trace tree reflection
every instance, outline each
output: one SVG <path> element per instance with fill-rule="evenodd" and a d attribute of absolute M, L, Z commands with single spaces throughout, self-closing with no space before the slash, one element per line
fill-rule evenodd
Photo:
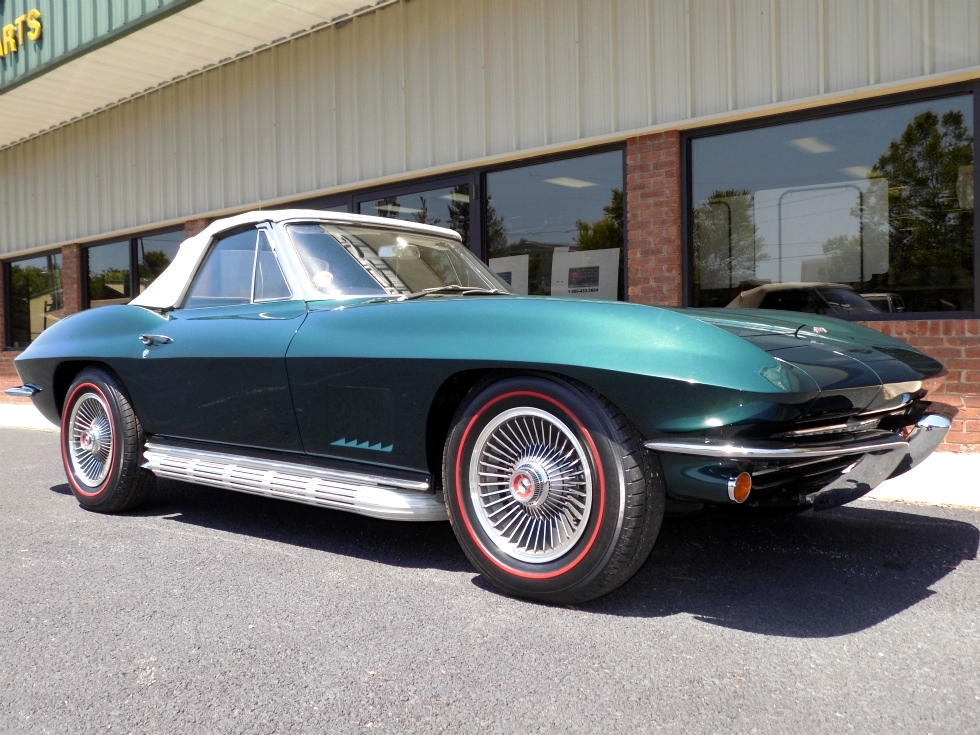
<path fill-rule="evenodd" d="M 754 215 L 754 197 L 749 189 L 716 190 L 694 213 L 693 233 L 694 273 L 698 302 L 695 306 L 725 306 L 742 288 L 754 286 L 758 262 L 769 258 L 765 250 L 765 242 L 756 229 Z"/>
<path fill-rule="evenodd" d="M 868 178 L 882 177 L 887 180 L 887 202 L 876 202 L 874 197 L 883 195 L 870 190 L 864 213 L 866 230 L 875 230 L 886 236 L 889 244 L 889 271 L 867 287 L 878 289 L 902 289 L 909 311 L 927 311 L 943 309 L 973 310 L 973 139 L 960 110 L 950 110 L 941 116 L 927 110 L 914 117 L 897 140 L 892 141 L 868 174 Z M 834 253 L 849 245 L 835 238 L 823 245 L 826 252 Z"/>

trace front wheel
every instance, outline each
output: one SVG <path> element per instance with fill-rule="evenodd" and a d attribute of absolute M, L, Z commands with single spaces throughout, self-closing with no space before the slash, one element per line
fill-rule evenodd
<path fill-rule="evenodd" d="M 570 604 L 597 598 L 624 584 L 643 564 L 653 547 L 663 518 L 665 492 L 659 463 L 641 445 L 631 424 L 613 405 L 585 386 L 551 378 L 531 376 L 509 378 L 476 388 L 456 416 L 444 453 L 444 484 L 450 520 L 464 552 L 485 578 L 504 593 L 553 603 Z"/>
<path fill-rule="evenodd" d="M 63 462 L 70 487 L 78 502 L 87 509 L 105 513 L 119 512 L 131 509 L 143 502 L 152 487 L 153 475 L 140 467 L 144 439 L 142 428 L 121 382 L 112 374 L 100 368 L 89 368 L 80 373 L 69 389 L 62 414 L 61 443 Z"/>

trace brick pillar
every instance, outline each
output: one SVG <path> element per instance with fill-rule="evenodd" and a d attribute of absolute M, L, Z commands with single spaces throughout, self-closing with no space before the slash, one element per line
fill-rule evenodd
<path fill-rule="evenodd" d="M 189 238 L 203 231 L 211 222 L 211 220 L 204 218 L 203 218 L 186 221 L 184 227 L 185 233 L 185 237 Z"/>
<path fill-rule="evenodd" d="M 13 360 L 20 351 L 4 350 L 10 339 L 6 329 L 5 298 L 6 300 L 4 277 L 6 268 L 4 263 L 0 260 L 0 403 L 26 402 L 25 399 L 15 399 L 7 397 L 2 391 L 6 388 L 16 386 L 21 384 L 13 364 Z"/>
<path fill-rule="evenodd" d="M 6 263 L 0 260 L 0 352 L 7 346 L 9 339 L 6 330 L 6 316 L 5 312 L 6 296 L 5 291 L 6 269 Z"/>
<path fill-rule="evenodd" d="M 626 177 L 628 301 L 666 306 L 681 306 L 681 260 L 682 256 L 680 182 L 681 153 L 679 131 L 670 131 L 628 139 L 626 150 Z"/>
<path fill-rule="evenodd" d="M 83 292 L 81 258 L 81 247 L 77 244 L 71 244 L 61 247 L 62 258 L 63 296 L 64 317 L 82 311 L 82 296 Z"/>

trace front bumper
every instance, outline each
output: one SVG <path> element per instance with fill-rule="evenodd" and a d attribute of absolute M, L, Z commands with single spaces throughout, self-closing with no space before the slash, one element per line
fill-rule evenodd
<path fill-rule="evenodd" d="M 4 393 L 9 396 L 16 397 L 23 397 L 32 398 L 37 393 L 41 391 L 41 388 L 35 385 L 29 384 L 5 389 Z"/>
<path fill-rule="evenodd" d="M 752 490 L 747 501 L 759 504 L 809 506 L 820 509 L 847 503 L 869 492 L 885 480 L 903 473 L 918 465 L 943 442 L 957 409 L 942 403 L 927 403 L 915 423 L 901 432 L 871 431 L 835 437 L 820 441 L 734 441 L 719 439 L 662 438 L 645 442 L 644 447 L 660 454 L 669 494 L 678 499 L 715 503 L 735 502 L 730 488 L 732 480 L 744 472 L 752 478 Z"/>

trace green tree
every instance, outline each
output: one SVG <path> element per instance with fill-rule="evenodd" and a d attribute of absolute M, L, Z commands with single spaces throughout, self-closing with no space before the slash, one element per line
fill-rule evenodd
<path fill-rule="evenodd" d="M 611 193 L 611 203 L 603 208 L 604 216 L 600 219 L 592 223 L 581 220 L 576 221 L 577 234 L 575 238 L 575 248 L 579 250 L 593 250 L 621 248 L 624 241 L 624 198 L 622 189 L 614 188 Z"/>
<path fill-rule="evenodd" d="M 764 241 L 758 233 L 754 218 L 754 199 L 749 189 L 714 191 L 705 202 L 694 211 L 693 238 L 695 297 L 697 306 L 724 306 L 736 295 L 741 283 L 755 279 L 758 262 L 767 258 Z"/>
<path fill-rule="evenodd" d="M 972 195 L 973 139 L 960 110 L 951 110 L 940 116 L 930 110 L 916 115 L 897 140 L 892 141 L 867 176 L 887 179 L 887 202 L 876 201 L 871 192 L 864 213 L 864 227 L 873 229 L 888 242 L 889 269 L 886 286 L 908 289 L 906 300 L 909 310 L 932 310 L 951 305 L 963 309 L 972 309 L 973 269 L 973 208 Z"/>

